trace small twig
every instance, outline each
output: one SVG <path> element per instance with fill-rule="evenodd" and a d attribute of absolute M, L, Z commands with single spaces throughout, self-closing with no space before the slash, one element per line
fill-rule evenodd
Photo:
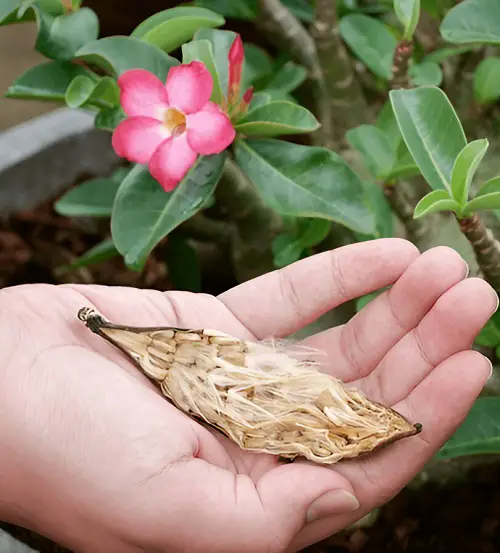
<path fill-rule="evenodd" d="M 394 89 L 410 88 L 411 84 L 410 79 L 408 74 L 410 61 L 413 53 L 414 48 L 413 41 L 409 40 L 401 40 L 397 45 L 394 54 L 393 59 L 392 72 L 391 89 L 396 90 Z"/>
<path fill-rule="evenodd" d="M 492 231 L 484 225 L 476 213 L 470 217 L 458 220 L 460 229 L 472 246 L 477 261 L 480 269 L 485 279 L 494 289 L 499 296 L 500 294 L 500 244 L 493 235 Z"/>

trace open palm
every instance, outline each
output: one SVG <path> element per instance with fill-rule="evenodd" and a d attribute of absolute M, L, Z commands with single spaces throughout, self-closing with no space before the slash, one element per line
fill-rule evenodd
<path fill-rule="evenodd" d="M 0 494 L 0 517 L 39 531 L 76 552 L 158 552 L 277 553 L 297 551 L 336 532 L 394 496 L 438 450 L 464 418 L 489 376 L 490 366 L 483 356 L 470 350 L 474 338 L 497 307 L 495 292 L 481 279 L 467 279 L 466 263 L 449 248 L 436 248 L 421 255 L 408 241 L 386 238 L 350 246 L 308 258 L 282 270 L 249 281 L 219 296 L 92 286 L 62 286 L 30 285 L 3 290 L 0 311 L 1 360 L 4 370 L 0 377 L 0 472 L 5 477 Z M 343 302 L 391 284 L 391 289 L 377 297 L 347 324 L 307 338 L 306 343 L 327 351 L 329 361 L 324 370 L 362 389 L 370 399 L 384 403 L 424 426 L 422 432 L 366 457 L 326 467 L 300 460 L 284 465 L 272 456 L 242 451 L 223 436 L 194 422 L 167 402 L 152 384 L 118 351 L 88 330 L 75 316 L 82 306 L 94 307 L 113 322 L 136 326 L 213 327 L 245 339 L 288 336 Z"/>

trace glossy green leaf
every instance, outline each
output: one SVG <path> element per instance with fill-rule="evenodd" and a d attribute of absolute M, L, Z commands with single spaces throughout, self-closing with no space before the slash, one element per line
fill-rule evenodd
<path fill-rule="evenodd" d="M 168 239 L 166 246 L 165 259 L 168 269 L 168 275 L 172 285 L 173 289 L 197 293 L 202 291 L 202 287 L 201 268 L 196 250 L 182 237 L 171 235 Z"/>
<path fill-rule="evenodd" d="M 449 42 L 456 43 L 465 43 L 500 44 L 500 2 L 497 0 L 464 0 L 449 11 L 444 18 L 441 24 L 440 30 L 443 38 Z"/>
<path fill-rule="evenodd" d="M 426 61 L 414 65 L 410 68 L 409 73 L 414 86 L 426 86 L 430 85 L 439 86 L 443 79 L 443 74 L 440 67 L 437 63 Z"/>
<path fill-rule="evenodd" d="M 435 457 L 437 459 L 450 459 L 458 457 L 483 454 L 496 454 L 500 453 L 500 397 L 479 397 L 475 402 L 465 419 L 452 436 L 438 452 Z"/>
<path fill-rule="evenodd" d="M 195 5 L 210 9 L 228 18 L 247 20 L 253 20 L 257 17 L 258 11 L 258 0 L 195 0 Z M 314 10 L 311 4 L 308 0 L 282 0 L 283 5 L 296 17 L 306 23 L 312 23 L 314 19 Z"/>
<path fill-rule="evenodd" d="M 138 270 L 143 266 L 148 256 L 160 240 L 167 236 L 171 231 L 198 211 L 213 192 L 222 172 L 227 153 L 226 151 L 218 155 L 200 157 L 180 184 L 172 192 L 166 193 L 150 174 L 147 167 L 138 165 L 130 172 L 121 184 L 115 200 L 111 221 L 112 236 L 117 248 L 124 257 L 127 265 Z"/>
<path fill-rule="evenodd" d="M 129 69 L 140 68 L 150 71 L 162 80 L 166 80 L 167 75 L 171 67 L 179 65 L 179 61 L 152 45 L 135 38 L 120 36 L 112 36 L 97 40 L 88 44 L 76 52 L 75 57 L 93 64 L 109 72 L 116 78 Z"/>
<path fill-rule="evenodd" d="M 205 8 L 189 6 L 178 6 L 156 13 L 139 24 L 129 36 L 140 39 L 145 42 L 153 45 L 168 53 L 178 48 L 191 39 L 196 31 L 202 28 L 215 28 L 224 25 L 225 19 L 219 14 Z"/>
<path fill-rule="evenodd" d="M 394 0 L 394 8 L 396 15 L 404 28 L 404 32 L 403 35 L 405 39 L 410 39 L 412 38 L 418 23 L 420 15 L 420 0 Z"/>
<path fill-rule="evenodd" d="M 273 66 L 272 59 L 266 50 L 253 44 L 244 44 L 245 59 L 244 64 L 242 78 L 242 88 L 245 89 L 251 85 L 254 85 L 258 82 L 272 75 L 273 71 Z"/>
<path fill-rule="evenodd" d="M 434 51 L 428 54 L 423 58 L 422 62 L 426 62 L 441 63 L 447 59 L 461 54 L 471 52 L 479 47 L 471 45 L 467 45 L 465 46 L 455 46 L 445 47 Z"/>
<path fill-rule="evenodd" d="M 66 266 L 58 268 L 57 272 L 60 274 L 68 271 L 91 265 L 95 265 L 102 262 L 120 255 L 114 244 L 113 239 L 106 239 L 90 249 L 70 264 Z"/>
<path fill-rule="evenodd" d="M 500 209 L 500 177 L 495 177 L 486 182 L 478 191 L 475 197 L 466 204 L 462 211 L 462 216 L 467 217 L 479 210 L 496 209 Z"/>
<path fill-rule="evenodd" d="M 221 87 L 211 43 L 207 40 L 195 40 L 182 45 L 182 58 L 184 65 L 193 61 L 202 61 L 212 76 L 213 82 L 213 89 L 211 99 L 215 103 L 220 104 L 223 98 L 223 93 Z"/>
<path fill-rule="evenodd" d="M 35 45 L 35 49 L 43 55 L 51 59 L 64 60 L 72 59 L 76 51 L 86 44 L 95 40 L 99 34 L 99 21 L 95 12 L 89 8 L 82 8 L 76 12 L 57 16 L 52 15 L 44 11 L 37 2 L 29 5 L 28 9 L 34 11 L 38 26 L 38 33 Z"/>
<path fill-rule="evenodd" d="M 391 102 L 387 100 L 378 114 L 375 126 L 384 132 L 391 145 L 391 149 L 395 152 L 397 151 L 403 141 L 403 138 L 396 119 Z"/>
<path fill-rule="evenodd" d="M 356 234 L 359 240 L 366 240 L 376 238 L 385 238 L 392 237 L 394 233 L 394 216 L 390 205 L 387 200 L 382 186 L 370 181 L 366 181 L 363 183 L 368 204 L 373 213 L 375 220 L 375 230 L 373 234 L 369 235 Z"/>
<path fill-rule="evenodd" d="M 289 61 L 278 70 L 266 84 L 266 88 L 277 89 L 286 92 L 291 92 L 300 86 L 307 78 L 307 73 L 304 67 L 293 62 Z"/>
<path fill-rule="evenodd" d="M 2 0 L 0 3 L 0 26 L 5 25 L 35 20 L 36 18 L 35 13 L 31 10 L 22 9 L 24 3 L 25 5 L 27 0 Z M 38 0 L 38 4 L 43 11 L 48 14 L 54 16 L 62 15 L 64 11 L 62 4 L 60 0 Z"/>
<path fill-rule="evenodd" d="M 250 109 L 253 110 L 259 107 L 266 105 L 272 101 L 272 94 L 267 91 L 261 91 L 254 94 L 250 104 Z"/>
<path fill-rule="evenodd" d="M 92 74 L 81 66 L 65 61 L 50 61 L 33 67 L 29 69 L 14 81 L 12 85 L 6 90 L 5 97 L 23 99 L 27 99 L 60 102 L 64 102 L 66 90 L 72 81 L 79 76 L 84 76 L 88 77 Z"/>
<path fill-rule="evenodd" d="M 235 32 L 231 31 L 215 29 L 202 29 L 197 31 L 194 36 L 195 40 L 206 39 L 212 44 L 212 49 L 219 78 L 221 88 L 225 96 L 227 95 L 228 87 L 228 56 L 231 46 L 237 35 Z"/>
<path fill-rule="evenodd" d="M 279 140 L 264 139 L 260 140 L 237 140 L 235 147 L 236 161 L 254 184 L 266 202 L 276 211 L 282 215 L 321 218 L 337 222 L 355 231 L 369 234 L 374 232 L 375 226 L 374 216 L 367 204 L 363 184 L 342 158 L 333 152 L 324 148 L 299 145 Z"/>
<path fill-rule="evenodd" d="M 363 156 L 366 165 L 374 177 L 383 179 L 390 174 L 396 162 L 395 152 L 392 149 L 391 144 L 385 133 L 375 126 L 364 124 L 348 131 L 346 134 L 347 139 L 353 147 L 360 151 Z"/>
<path fill-rule="evenodd" d="M 72 81 L 66 91 L 65 98 L 66 103 L 69 107 L 74 108 L 80 107 L 82 105 L 87 101 L 95 87 L 95 80 L 85 75 L 79 75 Z"/>
<path fill-rule="evenodd" d="M 100 110 L 97 114 L 95 118 L 95 124 L 96 128 L 104 130 L 113 131 L 118 125 L 122 121 L 127 117 L 120 106 L 115 108 L 104 108 Z"/>
<path fill-rule="evenodd" d="M 390 174 L 388 175 L 387 180 L 390 182 L 397 181 L 398 179 L 402 179 L 409 178 L 420 175 L 420 171 L 418 167 L 415 163 L 412 158 L 405 156 L 397 161 Z"/>
<path fill-rule="evenodd" d="M 392 62 L 394 53 L 397 43 L 397 39 L 384 23 L 378 19 L 361 14 L 351 14 L 342 18 L 339 25 L 340 32 L 343 39 L 358 58 L 377 76 L 386 80 L 390 80 L 392 76 Z"/>
<path fill-rule="evenodd" d="M 286 233 L 282 233 L 274 238 L 271 246 L 273 257 L 273 263 L 275 267 L 282 268 L 299 260 L 304 252 L 304 248 L 296 236 Z"/>
<path fill-rule="evenodd" d="M 474 76 L 473 86 L 475 99 L 478 104 L 483 105 L 489 104 L 497 101 L 500 97 L 500 57 L 489 57 L 482 60 L 477 67 Z"/>
<path fill-rule="evenodd" d="M 437 87 L 424 87 L 408 90 L 394 90 L 390 92 L 390 97 L 397 121 L 406 144 L 427 182 L 434 190 L 449 189 L 453 166 L 457 156 L 467 143 L 466 138 L 459 119 L 445 93 Z"/>
<path fill-rule="evenodd" d="M 284 102 L 291 103 L 295 105 L 300 105 L 298 101 L 289 93 L 283 90 L 266 88 L 262 91 L 267 93 L 270 98 L 269 102 Z M 252 102 L 252 110 L 255 107 Z"/>
<path fill-rule="evenodd" d="M 246 135 L 256 135 L 268 137 L 289 134 L 298 134 L 311 132 L 319 128 L 320 124 L 311 112 L 305 108 L 297 104 L 286 102 L 277 101 L 268 103 L 263 106 L 250 110 L 235 126 L 235 130 Z"/>
<path fill-rule="evenodd" d="M 112 212 L 113 205 L 118 188 L 120 183 L 113 179 L 96 178 L 87 181 L 71 189 L 67 192 L 55 203 L 54 208 L 58 214 L 70 217 L 110 217 Z"/>
<path fill-rule="evenodd" d="M 444 190 L 434 190 L 422 198 L 418 203 L 414 211 L 414 218 L 418 218 L 435 212 L 446 211 L 458 212 L 460 209 L 460 205 L 453 199 L 448 191 Z"/>
<path fill-rule="evenodd" d="M 323 241 L 327 236 L 331 228 L 331 222 L 324 219 L 308 219 L 310 218 L 302 219 L 300 217 L 297 221 L 297 238 L 302 247 L 306 249 L 314 247 Z"/>
<path fill-rule="evenodd" d="M 487 139 L 476 140 L 468 144 L 464 148 L 458 155 L 455 161 L 452 172 L 451 181 L 451 191 L 453 197 L 462 208 L 467 203 L 472 180 L 489 146 L 488 140 Z"/>
<path fill-rule="evenodd" d="M 500 313 L 497 311 L 488 321 L 476 338 L 475 340 L 475 344 L 486 347 L 497 347 L 500 343 Z"/>

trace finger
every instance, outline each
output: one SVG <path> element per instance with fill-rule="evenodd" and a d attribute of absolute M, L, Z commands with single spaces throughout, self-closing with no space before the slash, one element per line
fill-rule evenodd
<path fill-rule="evenodd" d="M 420 253 L 411 242 L 392 238 L 364 242 L 347 246 L 306 258 L 283 269 L 271 272 L 236 287 L 220 295 L 219 299 L 259 338 L 287 336 L 312 322 L 325 313 L 347 301 L 394 283 Z"/>
<path fill-rule="evenodd" d="M 133 326 L 176 326 L 182 328 L 214 328 L 231 333 L 244 338 L 253 337 L 223 303 L 213 296 L 207 294 L 178 291 L 161 292 L 156 290 L 147 290 L 124 287 L 113 287 L 97 285 L 73 285 L 64 285 L 77 292 L 93 305 L 105 316 L 115 323 Z"/>
<path fill-rule="evenodd" d="M 391 288 L 373 300 L 346 324 L 320 333 L 304 340 L 304 344 L 326 351 L 335 362 L 332 366 L 324 369 L 345 381 L 349 381 L 369 374 L 380 362 L 387 353 L 402 337 L 419 323 L 439 297 L 455 284 L 466 277 L 468 268 L 462 257 L 451 248 L 443 247 L 436 247 L 417 257 Z"/>
<path fill-rule="evenodd" d="M 453 354 L 471 347 L 477 335 L 496 310 L 498 303 L 497 295 L 483 279 L 471 278 L 457 284 L 443 295 L 413 331 L 407 334 L 385 357 L 377 368 L 359 383 L 370 398 L 390 406 L 401 400 L 431 372 L 434 367 Z"/>
<path fill-rule="evenodd" d="M 401 490 L 425 465 L 451 436 L 462 422 L 480 393 L 490 374 L 491 364 L 484 356 L 474 351 L 463 351 L 449 358 L 439 365 L 410 395 L 406 400 L 393 407 L 412 420 L 419 421 L 424 426 L 421 434 L 399 441 L 363 459 L 341 462 L 333 467 L 352 483 L 355 493 L 361 504 L 361 508 L 357 512 L 316 521 L 306 526 L 298 535 L 290 551 L 297 551 L 339 531 L 379 506 L 385 504 Z"/>

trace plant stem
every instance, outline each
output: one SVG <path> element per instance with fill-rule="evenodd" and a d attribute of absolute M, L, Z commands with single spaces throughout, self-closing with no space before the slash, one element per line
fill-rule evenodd
<path fill-rule="evenodd" d="M 408 74 L 409 66 L 414 47 L 413 45 L 413 41 L 407 40 L 401 40 L 397 45 L 393 56 L 392 75 L 391 86 L 392 90 L 410 87 L 410 79 Z"/>
<path fill-rule="evenodd" d="M 358 80 L 352 66 L 346 49 L 340 37 L 337 18 L 337 0 L 316 0 L 316 15 L 311 31 L 315 44 L 318 59 L 321 68 L 324 91 L 327 98 L 325 108 L 330 112 L 325 117 L 323 123 L 325 138 L 325 146 L 332 148 L 334 141 L 343 140 L 346 130 L 363 123 L 366 119 L 367 106 Z"/>
<path fill-rule="evenodd" d="M 500 244 L 495 238 L 492 232 L 482 222 L 476 213 L 470 217 L 458 220 L 462 232 L 466 237 L 470 243 L 474 251 L 476 259 L 485 279 L 494 289 L 500 296 Z"/>
<path fill-rule="evenodd" d="M 184 222 L 179 228 L 179 231 L 193 239 L 203 242 L 214 242 L 220 245 L 224 245 L 229 241 L 232 228 L 227 224 L 207 217 L 201 213 L 197 213 L 192 217 Z"/>
<path fill-rule="evenodd" d="M 232 255 L 235 273 L 237 280 L 242 282 L 261 275 L 275 269 L 271 247 L 272 240 L 282 227 L 281 217 L 272 209 L 265 204 L 251 182 L 232 159 L 227 159 L 223 174 L 217 186 L 215 194 L 218 204 L 223 208 L 228 219 L 233 223 L 235 230 L 232 234 Z"/>

